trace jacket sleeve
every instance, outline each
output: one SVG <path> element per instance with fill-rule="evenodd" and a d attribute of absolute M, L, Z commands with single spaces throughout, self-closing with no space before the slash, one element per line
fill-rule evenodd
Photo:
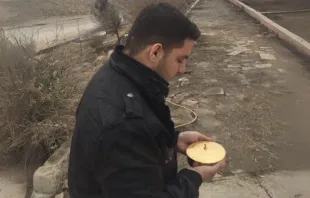
<path fill-rule="evenodd" d="M 173 180 L 165 184 L 163 174 L 162 168 L 160 164 L 161 152 L 152 135 L 133 127 L 136 124 L 134 122 L 128 124 L 124 123 L 120 124 L 107 132 L 106 130 L 104 134 L 110 134 L 103 138 L 101 146 L 102 150 L 100 159 L 103 165 L 97 168 L 97 175 L 102 186 L 103 197 L 114 198 L 192 198 L 197 198 L 199 188 L 202 182 L 201 176 L 196 172 L 186 169 L 180 171 Z"/>

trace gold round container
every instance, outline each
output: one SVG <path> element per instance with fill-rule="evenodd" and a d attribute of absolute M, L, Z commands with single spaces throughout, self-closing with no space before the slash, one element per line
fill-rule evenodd
<path fill-rule="evenodd" d="M 196 164 L 205 165 L 213 165 L 225 159 L 226 153 L 226 152 L 223 146 L 215 142 L 207 141 L 204 141 L 200 142 L 196 142 L 192 144 L 187 148 L 186 153 L 188 157 L 188 163 L 192 166 L 197 162 Z"/>

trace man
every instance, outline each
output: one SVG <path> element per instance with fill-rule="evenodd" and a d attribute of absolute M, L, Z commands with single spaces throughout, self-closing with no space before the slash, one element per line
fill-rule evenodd
<path fill-rule="evenodd" d="M 211 139 L 197 132 L 185 132 L 179 133 L 174 130 L 174 124 L 171 119 L 169 109 L 165 104 L 165 99 L 168 94 L 169 86 L 167 82 L 173 78 L 176 74 L 185 72 L 186 62 L 200 33 L 197 26 L 193 23 L 174 7 L 168 4 L 157 4 L 149 6 L 142 10 L 133 25 L 128 35 L 126 46 L 117 46 L 108 61 L 94 76 L 87 87 L 77 110 L 75 131 L 72 140 L 69 167 L 69 189 L 71 198 L 188 198 L 198 198 L 198 189 L 203 181 L 211 180 L 214 176 L 223 166 L 223 161 L 213 166 L 199 166 L 186 168 L 177 173 L 177 152 L 184 154 L 188 145 L 194 142 Z"/>

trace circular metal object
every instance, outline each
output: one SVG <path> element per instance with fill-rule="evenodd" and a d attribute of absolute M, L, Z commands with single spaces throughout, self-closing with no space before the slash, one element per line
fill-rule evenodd
<path fill-rule="evenodd" d="M 195 161 L 202 164 L 213 164 L 217 163 L 221 161 L 225 158 L 226 154 L 226 152 L 222 145 L 219 144 L 215 142 L 207 141 L 203 141 L 201 142 L 196 142 L 192 144 L 187 148 L 186 153 L 188 157 L 194 161 Z"/>

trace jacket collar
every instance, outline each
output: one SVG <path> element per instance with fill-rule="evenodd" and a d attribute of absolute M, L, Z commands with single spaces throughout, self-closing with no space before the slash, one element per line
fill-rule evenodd
<path fill-rule="evenodd" d="M 165 98 L 166 98 L 169 92 L 169 86 L 168 82 L 161 77 L 154 71 L 132 58 L 127 55 L 123 52 L 124 46 L 118 45 L 115 49 L 111 56 L 110 60 L 111 66 L 115 69 L 128 77 L 135 85 L 139 87 L 139 88 L 148 99 L 154 99 L 160 102 L 165 102 Z"/>
<path fill-rule="evenodd" d="M 123 53 L 123 46 L 116 46 L 115 51 L 111 54 L 110 63 L 109 65 L 116 71 L 121 74 L 127 77 L 130 81 L 134 83 L 156 116 L 161 122 L 167 130 L 166 136 L 165 140 L 169 148 L 175 146 L 177 135 L 174 130 L 174 124 L 171 118 L 170 109 L 165 103 L 165 98 L 167 97 L 169 90 L 169 84 L 163 79 L 154 71 L 130 57 Z"/>

